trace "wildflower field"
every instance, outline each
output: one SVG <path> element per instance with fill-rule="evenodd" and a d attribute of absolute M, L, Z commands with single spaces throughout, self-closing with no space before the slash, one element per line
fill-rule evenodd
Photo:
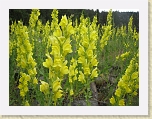
<path fill-rule="evenodd" d="M 78 23 L 78 20 L 72 21 L 72 14 L 70 18 L 65 15 L 60 19 L 58 19 L 58 10 L 54 9 L 50 16 L 53 20 L 51 22 L 47 21 L 46 24 L 42 24 L 41 18 L 39 20 L 40 12 L 38 9 L 33 9 L 30 15 L 29 24 L 27 27 L 22 21 L 12 22 L 9 29 L 9 105 L 12 106 L 138 106 L 139 104 L 139 34 L 136 30 L 136 28 L 132 25 L 133 19 L 132 15 L 130 18 L 127 26 L 116 27 L 113 23 L 112 10 L 109 10 L 107 17 L 107 21 L 105 25 L 101 25 L 97 24 L 97 16 L 94 16 L 92 22 L 89 17 L 84 17 L 83 13 L 79 19 L 80 23 Z"/>

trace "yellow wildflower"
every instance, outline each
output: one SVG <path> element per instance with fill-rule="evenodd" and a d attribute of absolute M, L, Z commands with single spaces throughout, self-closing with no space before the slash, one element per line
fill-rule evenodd
<path fill-rule="evenodd" d="M 83 69 L 84 71 L 84 73 L 85 75 L 89 75 L 90 74 L 90 70 L 89 65 L 85 65 Z"/>
<path fill-rule="evenodd" d="M 25 93 L 23 89 L 21 89 L 20 92 L 20 96 L 23 97 L 24 97 L 26 93 Z"/>
<path fill-rule="evenodd" d="M 33 84 L 38 84 L 38 81 L 36 77 L 33 79 Z"/>
<path fill-rule="evenodd" d="M 138 72 L 134 72 L 131 76 L 131 79 L 135 79 L 138 78 Z"/>
<path fill-rule="evenodd" d="M 115 99 L 112 95 L 112 98 L 110 98 L 110 102 L 113 106 L 115 103 Z"/>
<path fill-rule="evenodd" d="M 65 42 L 63 45 L 63 56 L 66 56 L 67 54 L 72 52 L 71 45 L 69 42 Z"/>
<path fill-rule="evenodd" d="M 63 94 L 62 93 L 63 91 L 62 90 L 58 90 L 53 96 L 53 101 L 55 102 L 55 106 L 56 104 L 57 99 L 62 97 Z"/>
<path fill-rule="evenodd" d="M 124 99 L 120 99 L 122 100 L 119 100 L 119 106 L 125 106 L 125 104 Z"/>
<path fill-rule="evenodd" d="M 62 67 L 62 62 L 60 57 L 59 56 L 54 58 L 54 63 L 53 67 L 57 68 L 57 69 Z"/>
<path fill-rule="evenodd" d="M 66 25 L 67 27 L 68 21 L 66 15 L 62 16 L 62 17 L 61 21 L 59 25 L 64 28 Z"/>
<path fill-rule="evenodd" d="M 49 94 L 49 84 L 44 81 L 39 80 L 41 81 L 40 90 L 42 92 L 46 95 Z"/>
<path fill-rule="evenodd" d="M 25 105 L 26 106 L 30 106 L 30 105 L 26 99 L 24 106 Z"/>
<path fill-rule="evenodd" d="M 94 56 L 91 60 L 91 65 L 93 66 L 97 66 L 98 62 L 96 58 L 96 56 Z"/>
<path fill-rule="evenodd" d="M 78 63 L 85 64 L 86 64 L 86 58 L 84 56 L 80 56 L 78 59 Z"/>
<path fill-rule="evenodd" d="M 48 68 L 53 65 L 53 62 L 51 57 L 47 54 L 45 55 L 49 58 L 45 60 L 47 61 L 43 62 L 43 66 Z"/>
<path fill-rule="evenodd" d="M 81 70 L 80 72 L 79 70 L 79 74 L 80 73 L 78 78 L 80 82 L 81 81 L 82 83 L 86 83 L 86 80 L 84 79 L 84 75 Z"/>
<path fill-rule="evenodd" d="M 133 93 L 134 97 L 135 96 L 138 94 L 135 90 Z"/>
<path fill-rule="evenodd" d="M 58 80 L 55 80 L 53 83 L 53 92 L 56 92 L 60 89 L 62 89 L 61 84 L 62 83 Z"/>
<path fill-rule="evenodd" d="M 116 88 L 115 95 L 119 97 L 121 96 L 121 89 L 119 87 L 117 90 Z"/>
<path fill-rule="evenodd" d="M 85 51 L 83 46 L 80 45 L 79 49 L 78 50 L 78 54 L 79 56 L 84 55 Z"/>
<path fill-rule="evenodd" d="M 72 88 L 70 91 L 70 95 L 71 97 L 74 93 Z"/>
<path fill-rule="evenodd" d="M 98 77 L 97 68 L 96 66 L 96 68 L 92 70 L 91 78 Z"/>

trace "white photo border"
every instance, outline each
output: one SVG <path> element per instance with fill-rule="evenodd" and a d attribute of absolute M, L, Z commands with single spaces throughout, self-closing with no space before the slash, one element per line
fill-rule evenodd
<path fill-rule="evenodd" d="M 1 38 L 0 49 L 1 56 L 0 61 L 0 76 L 1 76 L 0 80 L 1 84 L 0 89 L 0 115 L 148 115 L 148 0 L 92 0 L 42 0 L 11 0 L 0 1 L 0 16 L 1 14 L 0 23 L 0 34 Z M 9 9 L 34 9 L 32 8 L 45 9 L 139 9 L 139 37 L 140 35 L 139 46 L 139 82 L 139 93 L 140 91 L 139 100 L 139 106 L 9 106 Z"/>

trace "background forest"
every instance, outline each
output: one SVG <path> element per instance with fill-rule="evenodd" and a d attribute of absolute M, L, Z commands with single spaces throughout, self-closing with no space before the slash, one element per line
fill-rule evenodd
<path fill-rule="evenodd" d="M 84 14 L 84 17 L 89 17 L 92 22 L 94 16 L 97 15 L 97 19 L 98 23 L 99 24 L 103 25 L 107 23 L 106 22 L 108 12 L 105 11 L 99 12 L 99 9 L 95 10 L 97 11 L 86 9 L 58 9 L 59 12 L 58 17 L 60 20 L 62 17 L 62 15 L 66 15 L 67 17 L 71 17 L 69 16 L 73 15 L 72 20 L 75 21 L 75 19 L 78 19 L 78 22 L 80 22 L 79 19 L 82 13 Z M 133 16 L 133 25 L 134 27 L 135 25 L 137 33 L 139 30 L 139 12 L 131 12 L 127 11 L 125 12 L 113 11 L 112 13 L 114 25 L 118 27 L 119 27 L 123 25 L 127 26 L 128 22 L 130 17 Z M 30 16 L 32 10 L 30 9 L 10 9 L 9 14 L 9 22 L 11 25 L 12 21 L 13 21 L 17 20 L 16 21 L 20 20 L 23 21 L 24 25 L 28 25 Z M 44 24 L 49 20 L 50 23 L 52 20 L 52 18 L 50 16 L 53 10 L 54 9 L 40 9 L 40 13 L 39 19 L 41 19 L 43 24 Z"/>

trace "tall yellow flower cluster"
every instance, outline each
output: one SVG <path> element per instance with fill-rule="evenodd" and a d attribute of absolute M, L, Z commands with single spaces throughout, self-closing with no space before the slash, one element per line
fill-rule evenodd
<path fill-rule="evenodd" d="M 39 10 L 37 9 L 32 9 L 32 12 L 30 16 L 29 23 L 30 27 L 33 28 L 36 26 L 36 23 L 38 19 L 38 17 L 40 14 Z M 33 30 L 33 32 L 34 32 L 34 31 Z"/>
<path fill-rule="evenodd" d="M 77 48 L 78 48 L 77 52 L 77 56 L 78 60 L 77 59 L 78 65 L 78 73 L 79 71 L 78 77 L 78 81 L 82 83 L 85 87 L 87 89 L 86 92 L 84 92 L 87 105 L 90 105 L 89 99 L 91 95 L 90 90 L 90 83 L 95 80 L 93 79 L 96 77 L 98 77 L 97 67 L 98 63 L 97 59 L 96 50 L 98 35 L 98 31 L 96 23 L 97 23 L 97 17 L 95 16 L 94 15 L 93 22 L 91 23 L 89 18 L 84 18 L 83 13 L 80 18 L 80 25 L 78 27 L 77 32 L 77 36 L 75 36 L 77 43 Z"/>
<path fill-rule="evenodd" d="M 21 72 L 20 71 L 21 78 L 19 79 L 20 83 L 18 87 L 20 90 L 20 95 L 21 97 L 25 97 L 26 94 L 28 90 L 28 83 L 31 79 L 31 78 L 28 74 Z"/>
<path fill-rule="evenodd" d="M 137 49 L 135 47 L 139 48 L 138 47 L 139 33 L 138 34 L 135 27 L 133 30 L 133 16 L 131 16 L 129 20 L 128 27 L 128 36 L 127 34 L 128 41 L 130 38 L 130 40 L 134 42 L 135 43 L 129 42 L 130 43 L 129 46 L 132 46 L 128 48 L 133 49 Z"/>
<path fill-rule="evenodd" d="M 103 33 L 102 37 L 100 41 L 100 45 L 102 51 L 103 50 L 105 45 L 107 45 L 107 43 L 112 34 L 112 11 L 111 9 L 108 13 L 107 20 L 107 25 L 102 26 Z"/>
<path fill-rule="evenodd" d="M 71 63 L 69 69 L 69 76 L 70 90 L 70 95 L 74 95 L 73 86 L 74 83 L 77 79 L 78 70 L 77 67 L 77 60 L 73 58 L 72 57 Z"/>
<path fill-rule="evenodd" d="M 16 26 L 16 22 L 15 22 L 11 24 L 10 29 L 10 34 L 9 38 L 10 36 L 9 43 L 9 58 L 12 54 L 13 50 L 16 46 L 16 39 L 15 41 L 16 37 L 15 34 L 14 34 Z"/>
<path fill-rule="evenodd" d="M 138 54 L 133 58 L 132 58 L 129 65 L 126 70 L 124 75 L 120 78 L 118 83 L 117 85 L 117 89 L 115 90 L 114 97 L 113 95 L 111 99 L 110 97 L 110 103 L 113 105 L 118 105 L 122 106 L 127 105 L 132 105 L 133 103 L 133 98 L 138 95 L 139 83 L 139 75 L 138 70 L 139 66 L 138 61 Z"/>
<path fill-rule="evenodd" d="M 128 27 L 128 33 L 133 33 L 132 25 L 133 23 L 133 16 L 131 16 L 129 20 Z"/>
<path fill-rule="evenodd" d="M 45 55 L 49 58 L 44 62 L 43 61 L 43 66 L 47 68 L 49 68 L 49 78 L 50 82 L 49 84 L 51 88 L 52 86 L 52 100 L 54 101 L 54 105 L 56 105 L 58 97 L 59 98 L 61 98 L 63 90 L 62 92 L 62 90 L 61 83 L 64 77 L 64 75 L 69 73 L 68 67 L 67 65 L 68 61 L 66 60 L 66 56 L 68 53 L 72 53 L 72 47 L 70 43 L 70 35 L 74 33 L 73 27 L 72 26 L 72 22 L 69 22 L 65 14 L 62 18 L 59 24 L 57 23 L 58 21 L 56 20 L 58 15 L 56 14 L 58 14 L 57 10 L 53 10 L 52 15 L 53 19 L 51 24 L 52 34 L 50 37 L 51 47 L 51 52 Z M 50 55 L 51 53 L 51 57 Z"/>
<path fill-rule="evenodd" d="M 128 52 L 126 52 L 120 55 L 119 57 L 119 54 L 116 58 L 116 60 L 122 60 L 123 61 L 129 56 L 130 52 L 129 50 Z"/>
<path fill-rule="evenodd" d="M 9 41 L 9 58 L 12 54 L 12 53 L 14 46 L 15 42 L 10 40 Z"/>
<path fill-rule="evenodd" d="M 139 33 L 137 33 L 136 29 L 134 29 L 133 36 L 134 43 L 134 47 L 138 46 L 137 47 L 139 46 L 138 42 L 139 38 Z"/>
<path fill-rule="evenodd" d="M 98 62 L 96 58 L 97 56 L 95 54 L 97 40 L 97 36 L 98 32 L 96 28 L 97 17 L 95 16 L 91 25 L 90 26 L 90 22 L 88 18 L 84 19 L 82 16 L 81 19 L 82 22 L 81 22 L 79 27 L 80 31 L 80 35 L 81 37 L 78 50 L 78 64 L 79 62 L 82 66 L 82 70 L 79 71 L 79 75 L 78 80 L 83 83 L 87 83 L 91 82 L 91 80 L 93 80 L 93 78 L 98 76 L 97 70 L 97 66 Z M 89 80 L 90 79 L 91 79 L 90 81 Z"/>
<path fill-rule="evenodd" d="M 38 18 L 40 15 L 40 10 L 36 9 L 32 9 L 32 11 L 30 15 L 29 24 L 30 30 L 29 28 L 29 32 L 30 36 L 29 34 L 30 40 L 31 44 L 32 42 L 32 46 L 34 49 L 34 45 L 35 43 L 33 42 L 38 40 L 38 37 L 37 37 L 40 31 L 41 23 L 38 19 Z"/>
<path fill-rule="evenodd" d="M 48 53 L 48 50 L 51 45 L 51 41 L 49 40 L 50 30 L 50 24 L 48 20 L 45 25 L 44 27 L 43 25 L 43 30 L 42 37 L 43 35 L 42 39 L 42 43 L 46 46 L 46 48 L 45 52 Z"/>
<path fill-rule="evenodd" d="M 21 76 L 19 80 L 19 82 L 20 82 L 18 87 L 20 90 L 20 96 L 23 97 L 23 101 L 24 99 L 26 94 L 28 90 L 28 83 L 29 81 L 31 85 L 35 84 L 34 85 L 38 83 L 37 78 L 35 77 L 37 73 L 36 68 L 36 63 L 32 56 L 33 55 L 32 51 L 32 47 L 29 41 L 28 32 L 28 30 L 26 26 L 23 26 L 22 22 L 18 21 L 18 22 L 15 33 L 17 37 L 17 57 L 16 62 L 17 60 L 17 66 L 21 68 L 21 73 L 20 71 Z"/>

